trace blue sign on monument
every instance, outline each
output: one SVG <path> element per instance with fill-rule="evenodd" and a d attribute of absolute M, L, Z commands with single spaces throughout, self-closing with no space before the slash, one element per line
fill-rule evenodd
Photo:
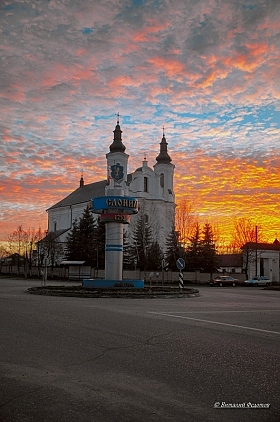
<path fill-rule="evenodd" d="M 111 175 L 113 179 L 117 182 L 118 182 L 122 181 L 124 177 L 123 166 L 121 166 L 118 162 L 116 165 L 112 165 L 111 168 Z"/>
<path fill-rule="evenodd" d="M 134 214 L 138 213 L 138 202 L 136 198 L 125 196 L 107 196 L 103 197 L 97 197 L 92 200 L 92 208 L 93 212 L 98 213 L 103 213 L 104 211 L 113 210 L 121 211 L 125 214 Z"/>

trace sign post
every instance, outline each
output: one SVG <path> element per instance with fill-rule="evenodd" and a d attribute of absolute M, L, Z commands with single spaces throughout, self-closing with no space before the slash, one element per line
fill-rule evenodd
<path fill-rule="evenodd" d="M 43 265 L 44 263 L 43 278 L 43 286 L 46 286 L 47 278 L 47 273 L 48 269 L 47 265 L 48 261 L 47 258 L 44 258 Z"/>
<path fill-rule="evenodd" d="M 166 264 L 165 263 L 165 259 L 162 259 L 162 288 L 164 284 L 164 268 Z"/>
<path fill-rule="evenodd" d="M 179 288 L 182 289 L 183 289 L 184 285 L 183 279 L 183 275 L 182 271 L 185 267 L 185 262 L 183 258 L 179 258 L 176 262 L 177 267 L 179 270 Z"/>

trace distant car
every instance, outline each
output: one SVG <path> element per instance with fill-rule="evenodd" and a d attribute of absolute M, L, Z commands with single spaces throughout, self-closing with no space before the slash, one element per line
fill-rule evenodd
<path fill-rule="evenodd" d="M 271 281 L 269 277 L 265 276 L 257 276 L 253 278 L 245 281 L 245 285 L 248 286 L 266 286 L 271 285 Z"/>
<path fill-rule="evenodd" d="M 236 286 L 237 283 L 238 285 L 238 280 L 234 278 L 231 276 L 219 276 L 209 282 L 210 286 L 221 286 L 219 287 L 228 286 Z"/>

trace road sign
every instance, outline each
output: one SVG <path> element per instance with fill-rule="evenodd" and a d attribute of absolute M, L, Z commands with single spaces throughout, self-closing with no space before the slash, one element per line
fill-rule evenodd
<path fill-rule="evenodd" d="M 183 289 L 184 285 L 183 274 L 180 269 L 179 276 L 179 288 L 182 289 Z"/>
<path fill-rule="evenodd" d="M 179 258 L 176 262 L 177 267 L 179 270 L 183 270 L 185 267 L 185 262 L 183 258 Z"/>

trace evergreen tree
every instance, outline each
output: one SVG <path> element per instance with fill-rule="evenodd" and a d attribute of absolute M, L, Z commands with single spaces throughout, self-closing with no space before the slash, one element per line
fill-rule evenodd
<path fill-rule="evenodd" d="M 131 250 L 129 242 L 128 235 L 126 231 L 124 231 L 123 240 L 123 265 L 125 269 L 134 269 L 134 260 L 132 256 L 131 255 Z M 133 253 L 132 254 L 133 256 Z"/>
<path fill-rule="evenodd" d="M 215 247 L 213 231 L 211 225 L 208 223 L 206 223 L 203 228 L 201 244 L 201 264 L 203 271 L 208 272 L 212 275 L 212 274 L 216 269 L 218 262 L 216 247 Z"/>
<path fill-rule="evenodd" d="M 192 237 L 190 237 L 189 242 L 190 240 L 190 244 L 187 248 L 187 267 L 189 271 L 196 271 L 201 269 L 202 258 L 201 241 L 200 228 L 198 222 L 195 227 L 194 233 Z"/>
<path fill-rule="evenodd" d="M 94 265 L 94 258 L 96 246 L 95 244 L 96 236 L 96 224 L 93 217 L 89 207 L 87 207 L 79 221 L 75 220 L 71 231 L 66 240 L 67 244 L 67 256 L 68 260 L 72 260 L 85 261 L 90 265 Z"/>
<path fill-rule="evenodd" d="M 132 259 L 137 259 L 137 267 L 141 270 L 146 270 L 148 265 L 148 258 L 150 254 L 149 251 L 151 247 L 152 243 L 152 234 L 150 225 L 147 223 L 145 214 L 141 214 L 138 219 L 136 225 L 135 229 L 132 235 L 131 256 Z"/>
<path fill-rule="evenodd" d="M 185 259 L 185 251 L 181 246 L 179 242 L 179 234 L 173 227 L 173 229 L 168 236 L 166 240 L 166 250 L 165 259 L 168 264 L 168 268 L 172 270 L 176 270 L 177 268 L 176 261 L 177 263 L 178 258 L 182 258 Z"/>
<path fill-rule="evenodd" d="M 67 260 L 68 260 L 72 261 L 77 259 L 76 256 L 78 252 L 79 248 L 78 234 L 79 232 L 77 219 L 76 218 L 73 222 L 71 231 L 68 234 L 66 240 L 66 252 Z"/>
<path fill-rule="evenodd" d="M 97 223 L 97 224 L 95 228 L 95 234 L 94 238 L 95 250 L 95 257 L 94 264 L 96 269 L 104 269 L 105 267 L 105 224 L 100 222 L 98 218 Z"/>
<path fill-rule="evenodd" d="M 163 251 L 162 250 L 158 242 L 154 241 L 155 242 L 152 242 L 147 252 L 147 262 L 146 269 L 149 270 L 160 270 L 162 266 L 162 261 L 164 257 Z"/>

